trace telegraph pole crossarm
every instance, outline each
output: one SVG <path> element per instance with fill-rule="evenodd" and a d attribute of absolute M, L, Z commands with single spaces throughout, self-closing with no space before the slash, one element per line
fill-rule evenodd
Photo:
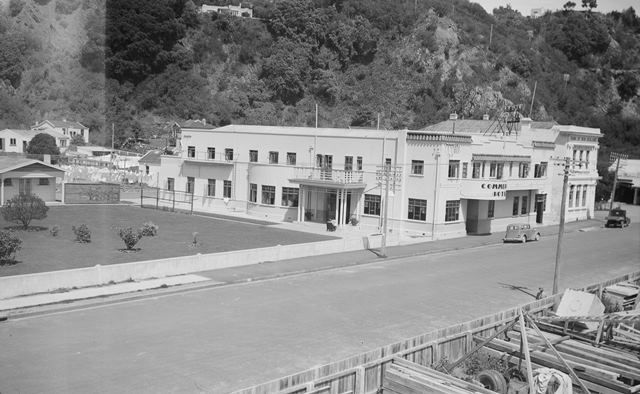
<path fill-rule="evenodd" d="M 615 193 L 617 185 L 618 172 L 620 165 L 621 160 L 625 160 L 629 157 L 627 156 L 629 155 L 612 152 L 610 156 L 610 162 L 616 161 L 616 166 L 613 185 L 611 193 L 611 199 L 610 203 L 609 210 L 613 209 L 614 200 L 615 196 Z"/>

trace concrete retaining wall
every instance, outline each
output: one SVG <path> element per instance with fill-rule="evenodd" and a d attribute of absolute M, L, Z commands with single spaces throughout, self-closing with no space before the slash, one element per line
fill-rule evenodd
<path fill-rule="evenodd" d="M 376 245 L 375 241 L 370 243 L 365 239 L 343 239 L 302 244 L 287 245 L 211 254 L 204 254 L 130 263 L 107 265 L 97 265 L 93 267 L 5 277 L 0 277 L 0 299 L 5 299 L 25 295 L 49 292 L 59 289 L 66 289 L 102 285 L 111 282 L 121 282 L 129 280 L 142 280 L 223 268 L 234 267 L 269 261 L 274 261 L 313 256 L 325 254 L 359 250 Z M 390 245 L 398 242 L 389 242 Z"/>

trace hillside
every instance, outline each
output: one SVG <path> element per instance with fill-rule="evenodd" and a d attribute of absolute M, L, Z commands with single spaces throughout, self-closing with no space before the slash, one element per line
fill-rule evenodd
<path fill-rule="evenodd" d="M 119 144 L 131 136 L 144 137 L 160 133 L 167 121 L 204 117 L 212 124 L 245 123 L 276 125 L 314 125 L 316 103 L 320 127 L 375 126 L 380 118 L 380 127 L 417 129 L 446 118 L 451 111 L 469 119 L 497 115 L 506 105 L 521 105 L 522 113 L 535 119 L 598 127 L 603 129 L 601 160 L 612 150 L 640 158 L 640 20 L 633 9 L 605 14 L 577 7 L 531 19 L 505 6 L 488 15 L 479 5 L 463 0 L 427 0 L 390 2 L 383 0 L 254 0 L 254 19 L 198 13 L 202 1 L 182 0 L 90 0 L 4 0 L 0 29 L 1 48 L 0 63 L 0 127 L 25 125 L 43 117 L 68 117 L 90 124 L 96 142 L 105 143 L 113 122 Z"/>

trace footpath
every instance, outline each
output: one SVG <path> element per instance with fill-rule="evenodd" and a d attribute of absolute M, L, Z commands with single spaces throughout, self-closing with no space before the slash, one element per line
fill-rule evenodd
<path fill-rule="evenodd" d="M 442 253 L 463 249 L 478 248 L 501 244 L 503 235 L 502 232 L 481 236 L 468 236 L 457 238 L 423 242 L 386 248 L 386 257 L 380 255 L 380 251 L 376 249 L 354 251 L 277 261 L 230 268 L 226 268 L 164 278 L 122 283 L 57 292 L 29 295 L 0 301 L 0 321 L 8 318 L 90 306 L 97 304 L 119 303 L 128 300 L 172 294 L 186 291 L 218 286 L 224 286 L 315 272 L 388 260 Z M 594 230 L 603 226 L 602 220 L 594 219 L 585 221 L 565 223 L 565 233 Z M 558 225 L 539 227 L 543 238 L 558 235 Z"/>

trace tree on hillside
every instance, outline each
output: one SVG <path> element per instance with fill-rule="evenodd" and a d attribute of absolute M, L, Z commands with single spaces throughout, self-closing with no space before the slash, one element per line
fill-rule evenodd
<path fill-rule="evenodd" d="M 39 133 L 32 138 L 27 147 L 27 153 L 32 154 L 40 154 L 59 155 L 60 153 L 59 149 L 56 144 L 55 138 L 49 134 L 43 133 Z"/>
<path fill-rule="evenodd" d="M 22 224 L 23 229 L 27 230 L 32 220 L 40 220 L 46 218 L 48 209 L 49 209 L 41 198 L 34 194 L 29 195 L 22 193 L 6 201 L 5 205 L 0 208 L 0 212 L 5 220 L 9 222 L 14 222 Z"/>
<path fill-rule="evenodd" d="M 588 8 L 588 11 L 590 11 L 595 8 L 597 8 L 597 0 L 582 0 L 582 7 L 584 8 Z"/>
<path fill-rule="evenodd" d="M 563 6 L 563 7 L 565 11 L 569 11 L 573 10 L 576 6 L 576 3 L 572 1 L 567 1 Z"/>

